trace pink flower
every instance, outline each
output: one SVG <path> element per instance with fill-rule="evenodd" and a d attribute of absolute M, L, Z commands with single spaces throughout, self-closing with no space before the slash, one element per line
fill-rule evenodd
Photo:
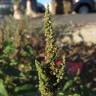
<path fill-rule="evenodd" d="M 56 59 L 54 63 L 56 64 L 54 65 L 60 66 L 62 64 L 62 60 L 58 59 L 57 60 Z"/>
<path fill-rule="evenodd" d="M 83 68 L 83 64 L 78 62 L 67 62 L 67 64 L 68 72 L 67 70 L 68 74 L 76 75 L 77 73 L 80 74 Z"/>

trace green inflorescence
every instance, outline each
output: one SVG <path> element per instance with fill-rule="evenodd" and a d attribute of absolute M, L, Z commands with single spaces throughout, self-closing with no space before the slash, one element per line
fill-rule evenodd
<path fill-rule="evenodd" d="M 55 43 L 55 40 L 53 36 L 52 24 L 51 17 L 49 10 L 49 7 L 47 7 L 47 9 L 45 13 L 44 24 L 45 33 L 44 31 L 45 37 L 45 64 L 41 64 L 37 61 L 35 62 L 37 71 L 38 71 L 39 83 L 39 88 L 41 95 L 42 96 L 53 96 L 57 94 L 56 91 L 58 88 L 62 79 L 63 79 L 64 74 L 65 62 L 65 57 L 61 59 L 62 63 L 61 61 L 62 65 L 61 63 L 59 66 L 55 64 L 54 60 L 55 61 L 58 58 L 57 53 L 58 50 L 56 49 L 58 49 Z"/>

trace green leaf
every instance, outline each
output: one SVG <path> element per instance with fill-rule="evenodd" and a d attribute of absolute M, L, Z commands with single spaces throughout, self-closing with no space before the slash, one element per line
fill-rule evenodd
<path fill-rule="evenodd" d="M 65 91 L 70 88 L 71 85 L 72 87 L 73 81 L 74 80 L 70 80 L 65 83 L 63 91 L 64 90 Z"/>
<path fill-rule="evenodd" d="M 75 94 L 72 96 L 81 96 L 79 94 Z"/>
<path fill-rule="evenodd" d="M 0 79 L 0 96 L 8 96 L 8 94 L 6 90 L 4 85 L 3 80 Z"/>
<path fill-rule="evenodd" d="M 64 93 L 63 92 L 59 92 L 58 95 L 59 96 L 64 96 Z"/>
<path fill-rule="evenodd" d="M 24 84 L 26 85 L 22 85 L 15 88 L 15 92 L 25 91 L 32 90 L 30 91 L 34 90 L 33 87 L 34 89 L 33 85 L 29 84 Z"/>

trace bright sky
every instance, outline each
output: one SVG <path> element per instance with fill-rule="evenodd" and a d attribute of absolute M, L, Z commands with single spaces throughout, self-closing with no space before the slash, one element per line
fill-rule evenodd
<path fill-rule="evenodd" d="M 36 0 L 39 2 L 43 4 L 49 3 L 51 0 Z"/>

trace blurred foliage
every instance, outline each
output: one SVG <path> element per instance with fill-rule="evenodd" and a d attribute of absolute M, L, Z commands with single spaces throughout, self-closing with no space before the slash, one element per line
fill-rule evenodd
<path fill-rule="evenodd" d="M 0 96 L 8 96 L 8 94 L 5 88 L 4 84 L 2 80 L 0 80 Z"/>
<path fill-rule="evenodd" d="M 31 94 L 37 94 L 38 89 L 37 91 L 38 84 L 37 79 L 38 81 L 37 73 L 35 71 L 35 61 L 34 56 L 35 50 L 32 49 L 30 34 L 28 34 L 26 33 L 30 30 L 29 29 L 27 24 L 28 20 L 25 16 L 24 19 L 22 21 L 18 21 L 14 20 L 11 16 L 7 18 L 6 18 L 2 25 L 0 27 L 1 31 L 0 32 L 0 36 L 2 37 L 0 43 L 0 74 L 0 78 L 2 81 L 0 87 L 1 88 L 0 94 L 2 94 L 2 96 L 23 96 L 27 95 L 30 96 L 34 96 Z M 8 95 L 6 95 L 7 93 L 8 91 Z M 6 89 L 7 91 L 7 92 L 5 91 Z M 2 91 L 3 93 L 3 94 L 1 93 Z"/>

